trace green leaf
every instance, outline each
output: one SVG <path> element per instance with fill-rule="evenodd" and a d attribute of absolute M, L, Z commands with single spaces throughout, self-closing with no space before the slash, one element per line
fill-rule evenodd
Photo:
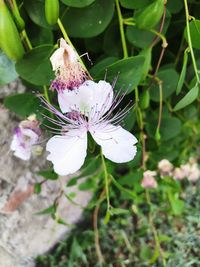
<path fill-rule="evenodd" d="M 34 95 L 30 93 L 24 93 L 20 94 L 17 94 L 9 96 L 4 99 L 4 103 L 5 107 L 14 112 L 18 115 L 23 116 L 21 117 L 26 117 L 34 113 L 37 113 L 37 111 L 40 105 L 40 100 Z"/>
<path fill-rule="evenodd" d="M 34 23 L 42 27 L 47 28 L 53 28 L 47 22 L 45 16 L 45 8 L 44 1 L 42 0 L 24 0 L 24 6 L 29 16 Z"/>
<path fill-rule="evenodd" d="M 84 164 L 85 168 L 83 167 L 82 171 L 81 171 L 80 175 L 77 176 L 69 180 L 69 183 L 68 181 L 67 186 L 71 186 L 75 185 L 78 179 L 84 177 L 92 175 L 94 175 L 94 174 L 98 169 L 101 165 L 101 159 L 98 157 L 94 158 L 94 156 L 92 160 L 91 159 L 87 159 Z"/>
<path fill-rule="evenodd" d="M 173 138 L 179 134 L 181 130 L 181 122 L 179 119 L 172 117 L 163 117 L 161 121 L 160 131 L 161 139 L 162 141 L 166 141 L 172 138 Z M 146 129 L 149 135 L 153 138 L 155 137 L 157 123 L 157 119 L 152 119 L 154 120 L 149 121 L 146 126 Z"/>
<path fill-rule="evenodd" d="M 148 31 L 139 29 L 137 26 L 128 26 L 126 31 L 126 35 L 129 42 L 135 46 L 141 48 L 145 48 L 149 47 L 153 40 L 155 36 L 154 34 Z"/>
<path fill-rule="evenodd" d="M 107 81 L 112 82 L 117 76 L 119 74 L 115 88 L 119 89 L 119 88 L 128 93 L 135 89 L 136 86 L 138 86 L 142 76 L 145 58 L 142 56 L 134 56 L 136 57 L 131 57 L 117 61 L 117 62 L 107 67 Z M 105 75 L 105 70 L 104 70 L 95 78 L 102 79 Z M 128 87 L 130 89 L 127 91 Z"/>
<path fill-rule="evenodd" d="M 197 99 L 199 92 L 199 85 L 197 84 L 180 100 L 176 105 L 175 104 L 174 111 L 175 111 L 179 110 L 187 106 Z"/>
<path fill-rule="evenodd" d="M 76 7 L 79 8 L 87 6 L 93 3 L 95 0 L 62 0 L 60 1 L 67 5 L 72 7 Z"/>
<path fill-rule="evenodd" d="M 83 191 L 88 190 L 93 190 L 95 189 L 97 184 L 96 183 L 96 179 L 94 177 L 90 177 L 92 178 L 89 178 L 85 180 L 83 181 L 85 182 L 80 183 L 79 188 L 78 186 L 79 190 Z"/>
<path fill-rule="evenodd" d="M 62 19 L 62 21 L 64 25 L 68 30 L 68 34 L 72 37 L 87 38 L 96 36 L 103 32 L 110 22 L 113 16 L 114 12 L 114 4 L 113 0 L 96 0 L 94 3 L 87 7 L 83 8 L 69 8 Z"/>
<path fill-rule="evenodd" d="M 87 259 L 82 247 L 78 242 L 79 241 L 75 238 L 73 238 L 73 241 L 71 246 L 70 255 L 70 260 L 73 260 L 74 263 L 74 260 L 78 259 L 82 261 L 83 264 L 87 264 Z"/>
<path fill-rule="evenodd" d="M 174 14 L 179 12 L 183 7 L 183 1 L 181 0 L 175 0 L 177 1 L 172 0 L 168 0 L 167 3 L 167 5 L 166 6 L 169 11 Z"/>
<path fill-rule="evenodd" d="M 135 9 L 142 8 L 149 4 L 152 1 L 148 0 L 120 0 L 120 5 L 121 3 L 122 7 L 130 9 Z"/>
<path fill-rule="evenodd" d="M 139 53 L 139 55 L 144 57 L 145 59 L 143 70 L 143 73 L 141 81 L 145 80 L 146 77 L 148 73 L 151 68 L 152 51 L 152 50 L 151 46 L 150 48 L 147 48 L 143 50 Z"/>
<path fill-rule="evenodd" d="M 45 170 L 37 172 L 38 175 L 42 176 L 46 179 L 52 180 L 56 180 L 60 177 L 53 171 L 55 170 L 51 169 L 49 170 Z"/>
<path fill-rule="evenodd" d="M 33 49 L 29 52 L 20 60 L 16 63 L 16 69 L 19 75 L 25 80 L 35 85 L 49 85 L 54 76 L 49 59 L 53 51 L 54 47 L 51 45 L 43 45 L 37 47 Z"/>
<path fill-rule="evenodd" d="M 168 192 L 168 197 L 171 205 L 172 211 L 174 215 L 181 215 L 183 213 L 184 209 L 184 202 L 178 198 L 178 194 L 177 193 L 173 194 L 170 192 Z"/>
<path fill-rule="evenodd" d="M 106 67 L 118 61 L 118 58 L 116 57 L 108 57 L 106 58 L 105 58 L 100 61 L 96 64 L 90 69 L 90 74 L 93 76 L 97 75 L 96 76 L 103 70 L 105 71 L 108 68 Z"/>
<path fill-rule="evenodd" d="M 29 30 L 28 35 L 31 41 L 31 43 L 34 47 L 46 44 L 53 44 L 53 34 L 51 30 L 49 29 L 44 28 L 36 26 L 37 25 L 31 25 L 30 29 Z"/>
<path fill-rule="evenodd" d="M 0 85 L 8 84 L 9 83 L 15 80 L 18 76 L 17 72 L 15 70 L 15 65 L 13 61 L 11 61 L 0 49 Z"/>
<path fill-rule="evenodd" d="M 186 73 L 188 58 L 188 53 L 186 50 L 184 53 L 183 64 L 181 72 L 178 83 L 176 90 L 176 94 L 179 94 L 180 93 L 184 83 Z"/>
<path fill-rule="evenodd" d="M 130 211 L 126 209 L 116 208 L 111 208 L 110 210 L 110 214 L 113 215 L 123 215 L 130 214 Z"/>
<path fill-rule="evenodd" d="M 190 29 L 190 33 L 192 45 L 193 49 L 194 48 L 200 49 L 200 20 L 192 20 L 189 24 Z M 187 30 L 185 27 L 185 30 L 184 34 L 185 38 L 187 41 L 188 42 Z"/>
<path fill-rule="evenodd" d="M 111 24 L 105 32 L 104 35 L 103 49 L 106 55 L 111 56 L 120 57 L 120 58 L 122 57 L 121 40 L 119 31 L 117 22 L 113 24 Z"/>
<path fill-rule="evenodd" d="M 34 186 L 34 192 L 35 194 L 39 194 L 41 191 L 41 184 L 39 183 L 35 183 Z"/>
<path fill-rule="evenodd" d="M 171 68 L 170 69 L 166 69 L 159 71 L 157 76 L 158 76 L 161 81 L 163 81 L 163 100 L 166 100 L 176 89 L 179 77 L 175 69 Z M 160 101 L 159 96 L 159 88 L 157 83 L 154 83 L 150 88 L 150 95 L 151 99 L 157 102 L 159 102 Z"/>
<path fill-rule="evenodd" d="M 51 214 L 55 214 L 56 210 L 56 208 L 57 208 L 55 204 L 52 205 L 47 208 L 35 213 L 35 215 L 42 215 Z"/>

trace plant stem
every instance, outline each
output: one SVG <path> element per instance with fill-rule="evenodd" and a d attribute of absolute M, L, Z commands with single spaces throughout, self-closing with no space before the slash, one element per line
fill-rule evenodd
<path fill-rule="evenodd" d="M 106 197 L 107 201 L 107 211 L 109 211 L 111 206 L 110 204 L 109 189 L 108 173 L 107 168 L 103 154 L 101 149 L 101 154 L 102 164 L 104 172 L 105 184 Z"/>
<path fill-rule="evenodd" d="M 123 51 L 124 58 L 127 58 L 128 56 L 128 52 L 126 42 L 125 36 L 123 23 L 123 19 L 120 7 L 119 0 L 115 0 L 117 12 L 118 16 L 119 24 L 121 39 L 121 40 Z"/>
<path fill-rule="evenodd" d="M 32 48 L 33 48 L 31 43 L 26 32 L 26 30 L 23 30 L 21 33 L 22 37 L 24 40 L 28 48 L 28 50 L 32 50 Z"/>
<path fill-rule="evenodd" d="M 159 112 L 158 121 L 157 125 L 156 132 L 159 132 L 160 130 L 161 121 L 162 117 L 162 113 L 163 101 L 163 92 L 162 81 L 160 80 L 158 81 L 159 91 Z"/>
<path fill-rule="evenodd" d="M 155 225 L 154 227 L 153 219 L 151 213 L 151 212 L 150 210 L 148 215 L 149 219 L 149 222 L 153 233 L 156 246 L 156 249 L 158 249 L 159 253 L 160 254 L 163 266 L 166 267 L 166 261 L 164 257 L 162 249 L 160 243 L 157 231 Z M 150 209 L 152 205 L 149 192 L 146 188 L 145 193 L 147 202 L 147 204 L 148 202 Z"/>
<path fill-rule="evenodd" d="M 200 83 L 200 79 L 199 76 L 196 62 L 193 49 L 192 44 L 190 32 L 189 21 L 189 12 L 188 7 L 187 0 L 184 0 L 185 9 L 186 21 L 186 26 L 187 32 L 188 42 L 190 50 L 193 66 L 196 78 L 197 78 L 197 82 Z"/>
<path fill-rule="evenodd" d="M 166 39 L 164 35 L 159 32 L 158 32 L 153 29 L 150 30 L 150 31 L 159 37 L 162 41 L 162 47 L 165 48 L 168 46 L 167 40 Z"/>
<path fill-rule="evenodd" d="M 44 96 L 48 103 L 49 102 L 50 104 L 50 101 L 48 93 L 48 89 L 46 85 L 43 86 L 44 92 Z"/>
<path fill-rule="evenodd" d="M 100 245 L 99 239 L 98 222 L 98 217 L 100 206 L 100 202 L 96 205 L 93 215 L 93 225 L 94 231 L 95 243 L 95 247 L 100 267 L 103 266 L 104 260 L 101 250 Z M 105 192 L 105 188 L 101 193 L 100 197 L 100 201 L 104 198 Z"/>
<path fill-rule="evenodd" d="M 164 10 L 161 22 L 159 29 L 159 33 L 161 34 L 163 30 L 164 25 L 166 17 L 166 2 L 164 5 Z M 151 47 L 155 47 L 153 46 L 157 43 L 157 39 L 159 38 L 158 34 L 157 36 L 153 41 L 151 45 Z"/>
<path fill-rule="evenodd" d="M 144 130 L 144 125 L 143 114 L 138 104 L 139 102 L 139 96 L 138 89 L 136 86 L 135 91 L 135 98 L 136 112 L 138 124 L 140 131 L 140 138 L 142 145 L 142 157 L 141 168 L 145 169 L 146 167 L 146 136 Z"/>
<path fill-rule="evenodd" d="M 124 24 L 130 26 L 135 26 L 137 24 L 134 22 L 124 20 L 123 23 Z"/>

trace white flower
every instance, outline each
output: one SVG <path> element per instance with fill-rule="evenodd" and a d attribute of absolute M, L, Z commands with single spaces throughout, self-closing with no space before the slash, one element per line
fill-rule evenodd
<path fill-rule="evenodd" d="M 141 182 L 141 186 L 144 188 L 155 188 L 153 189 L 157 188 L 157 183 L 154 177 L 156 176 L 156 173 L 157 172 L 148 170 L 143 173 L 143 178 Z"/>
<path fill-rule="evenodd" d="M 62 37 L 60 40 L 60 46 L 53 54 L 50 58 L 50 60 L 52 65 L 53 71 L 57 70 L 58 68 L 63 67 L 68 63 L 75 63 L 78 59 L 78 55 L 74 49 L 69 45 L 66 42 Z"/>
<path fill-rule="evenodd" d="M 170 160 L 164 159 L 162 160 L 158 163 L 158 168 L 160 171 L 161 176 L 163 176 L 170 175 L 173 168 L 173 165 L 168 161 Z"/>
<path fill-rule="evenodd" d="M 33 116 L 31 116 L 26 120 L 22 121 L 16 129 L 11 144 L 10 149 L 15 152 L 14 153 L 15 156 L 22 159 L 23 160 L 29 160 L 31 156 L 32 148 L 32 146 L 36 144 L 38 141 L 39 137 L 41 134 L 41 132 L 39 128 L 39 121 L 35 120 Z"/>
<path fill-rule="evenodd" d="M 61 127 L 61 129 L 53 129 L 58 133 L 49 140 L 45 149 L 50 152 L 47 159 L 53 162 L 55 172 L 61 175 L 65 175 L 73 173 L 80 169 L 84 162 L 86 156 L 87 144 L 87 131 L 91 134 L 96 143 L 101 146 L 103 155 L 113 162 L 120 163 L 131 161 L 136 156 L 136 147 L 137 139 L 130 133 L 117 124 L 127 114 L 128 110 L 119 111 L 112 117 L 112 112 L 123 98 L 123 96 L 118 100 L 113 95 L 113 89 L 111 85 L 105 81 L 101 81 L 98 83 L 91 81 L 86 81 L 78 88 L 72 91 L 68 90 L 63 91 L 58 97 L 61 110 L 64 114 L 60 112 L 41 98 L 49 110 L 55 114 L 58 120 L 48 118 L 48 120 Z"/>
<path fill-rule="evenodd" d="M 86 79 L 87 75 L 85 71 L 79 61 L 79 57 L 75 50 L 69 45 L 67 44 L 65 40 L 61 38 L 60 41 L 60 46 L 53 54 L 50 58 L 50 59 L 52 66 L 53 71 L 55 71 L 55 75 L 56 75 L 55 79 L 51 82 L 51 89 L 59 91 L 57 92 L 59 93 L 63 91 L 63 90 L 68 89 L 73 90 L 73 88 L 80 86 Z"/>

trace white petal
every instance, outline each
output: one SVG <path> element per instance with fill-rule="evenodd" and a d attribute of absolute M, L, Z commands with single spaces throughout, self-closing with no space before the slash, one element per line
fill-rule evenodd
<path fill-rule="evenodd" d="M 113 89 L 111 85 L 107 82 L 103 81 L 99 81 L 98 83 L 92 82 L 91 87 L 93 94 L 93 98 L 90 104 L 92 106 L 97 103 L 97 107 L 95 109 L 96 111 L 101 113 L 101 115 L 102 115 L 107 112 L 110 108 L 113 100 Z"/>
<path fill-rule="evenodd" d="M 58 48 L 52 55 L 50 58 L 50 59 L 52 66 L 53 71 L 54 71 L 60 67 L 60 66 L 64 66 L 64 57 L 63 59 L 64 51 L 65 51 L 64 48 Z"/>
<path fill-rule="evenodd" d="M 14 153 L 15 156 L 24 160 L 29 160 L 31 156 L 32 145 L 36 144 L 38 140 L 38 135 L 30 129 L 26 129 L 20 128 L 20 132 L 19 132 L 13 136 L 13 140 L 12 140 L 10 148 Z"/>
<path fill-rule="evenodd" d="M 78 55 L 74 49 L 69 45 L 67 43 L 62 37 L 60 40 L 60 48 L 63 48 L 65 51 L 67 59 L 66 57 L 66 59 L 71 63 L 73 63 L 77 61 L 78 57 Z"/>
<path fill-rule="evenodd" d="M 50 153 L 47 158 L 49 160 L 53 162 L 55 172 L 59 174 L 60 175 L 64 175 L 71 174 L 79 170 L 83 164 L 86 156 L 87 142 L 87 133 L 86 131 L 76 130 L 71 130 L 64 136 L 55 136 L 50 139 L 47 144 L 46 149 L 46 150 L 50 152 Z"/>
<path fill-rule="evenodd" d="M 60 108 L 63 113 L 70 112 L 73 110 L 79 111 L 84 114 L 90 111 L 90 106 L 88 103 L 92 101 L 92 91 L 90 87 L 85 85 L 82 85 L 78 88 L 74 88 L 74 90 L 69 90 L 67 89 L 58 93 L 58 101 Z"/>
<path fill-rule="evenodd" d="M 91 113 L 92 116 L 94 116 L 94 112 L 100 112 L 102 116 L 104 113 L 108 111 L 112 103 L 113 97 L 113 90 L 112 86 L 108 83 L 104 81 L 100 81 L 96 83 L 90 80 L 86 80 L 80 87 L 70 91 L 71 90 L 63 90 L 65 91 L 59 93 L 58 96 L 58 101 L 62 112 L 69 112 L 73 110 L 77 110 L 86 115 L 88 114 L 86 113 Z"/>
<path fill-rule="evenodd" d="M 51 63 L 52 65 L 53 71 L 54 71 L 60 67 L 63 67 L 67 62 L 72 63 L 76 62 L 78 58 L 78 56 L 76 52 L 71 46 L 69 46 L 63 38 L 61 38 L 60 43 L 60 47 L 56 50 L 55 51 L 50 58 Z"/>
<path fill-rule="evenodd" d="M 10 149 L 13 151 L 14 151 L 14 155 L 19 158 L 23 160 L 29 160 L 31 156 L 31 149 L 30 147 L 26 148 L 28 147 L 24 148 L 22 145 L 21 146 L 18 139 L 16 135 L 15 136 L 14 134 L 13 139 L 11 143 Z"/>
<path fill-rule="evenodd" d="M 130 133 L 124 129 L 120 126 L 114 126 L 110 124 L 109 125 L 101 124 L 96 126 L 91 129 L 90 128 L 90 132 L 96 142 L 102 147 L 102 151 L 105 157 L 114 162 L 118 163 L 122 163 L 130 161 L 135 157 L 137 150 L 136 146 L 133 146 L 137 143 L 137 139 Z"/>

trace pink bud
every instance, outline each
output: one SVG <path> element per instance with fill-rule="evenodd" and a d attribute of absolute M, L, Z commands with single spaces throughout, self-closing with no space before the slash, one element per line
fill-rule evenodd
<path fill-rule="evenodd" d="M 158 163 L 158 168 L 160 172 L 161 176 L 163 176 L 170 175 L 173 168 L 173 165 L 168 161 L 170 160 L 164 159 L 162 160 Z"/>
<path fill-rule="evenodd" d="M 148 170 L 143 173 L 143 178 L 141 182 L 141 186 L 144 188 L 155 188 L 153 189 L 157 188 L 157 183 L 154 177 L 155 175 L 156 177 L 156 173 L 157 172 Z"/>
<path fill-rule="evenodd" d="M 175 168 L 172 175 L 175 180 L 182 180 L 185 176 L 183 170 L 180 168 Z"/>

